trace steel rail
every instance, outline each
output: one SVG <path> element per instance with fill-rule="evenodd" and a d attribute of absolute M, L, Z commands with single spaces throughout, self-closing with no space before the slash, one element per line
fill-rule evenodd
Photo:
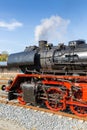
<path fill-rule="evenodd" d="M 64 112 L 59 111 L 57 112 L 44 108 L 37 107 L 28 105 L 26 105 L 18 104 L 20 103 L 16 100 L 9 101 L 7 98 L 7 95 L 0 95 L 0 104 L 5 104 L 15 106 L 22 107 L 26 109 L 31 109 L 35 111 L 39 111 L 49 113 L 53 115 L 54 114 L 60 116 L 62 119 L 62 117 L 66 117 L 70 119 L 70 120 L 75 119 L 86 121 L 87 121 L 87 117 L 79 117 L 73 114 L 71 114 Z"/>

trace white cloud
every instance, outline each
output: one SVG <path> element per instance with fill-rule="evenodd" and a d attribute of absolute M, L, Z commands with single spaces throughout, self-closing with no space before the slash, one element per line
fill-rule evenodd
<path fill-rule="evenodd" d="M 50 16 L 52 17 L 41 20 L 41 24 L 36 26 L 35 31 L 35 40 L 37 41 L 42 40 L 46 40 L 50 41 L 54 40 L 63 41 L 66 35 L 68 26 L 70 22 L 70 20 L 66 20 L 62 18 L 59 16 Z"/>
<path fill-rule="evenodd" d="M 9 30 L 13 30 L 17 28 L 18 27 L 24 26 L 23 25 L 21 22 L 15 21 L 8 23 L 4 21 L 0 21 L 0 28 L 5 28 Z"/>

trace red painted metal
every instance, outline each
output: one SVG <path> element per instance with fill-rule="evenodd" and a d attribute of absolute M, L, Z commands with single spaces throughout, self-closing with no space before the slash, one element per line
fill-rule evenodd
<path fill-rule="evenodd" d="M 48 84 L 57 85 L 61 85 L 67 88 L 68 89 L 70 89 L 72 85 L 71 82 L 65 81 L 49 81 L 45 80 L 44 79 L 43 84 Z"/>
<path fill-rule="evenodd" d="M 59 97 L 60 94 L 61 96 L 62 92 L 59 88 L 54 88 L 52 87 L 48 89 L 47 92 L 48 96 L 48 100 L 45 102 L 48 109 L 49 107 L 50 110 L 57 111 L 66 109 L 65 97 L 64 95 L 63 99 L 60 99 L 58 103 L 57 101 Z M 54 101 L 50 101 L 50 96 L 48 95 L 52 95 L 51 94 L 55 95 L 53 97 Z M 52 97 L 51 96 L 51 98 L 52 98 Z"/>
<path fill-rule="evenodd" d="M 78 116 L 82 117 L 86 117 L 87 115 L 87 107 L 82 107 L 77 105 L 77 104 L 75 105 L 71 105 L 70 108 L 73 113 Z"/>
<path fill-rule="evenodd" d="M 87 104 L 83 104 L 78 102 L 73 102 L 72 98 L 71 101 L 72 105 L 70 105 L 70 109 L 72 112 L 73 113 L 78 116 L 82 117 L 86 117 L 87 115 Z"/>
<path fill-rule="evenodd" d="M 58 105 L 53 108 L 51 103 L 50 105 L 48 100 L 45 101 L 47 107 L 52 110 L 56 111 L 60 110 L 64 110 L 66 107 L 66 105 L 70 106 L 71 111 L 77 115 L 80 116 L 87 116 L 87 110 L 86 112 L 87 108 L 87 76 L 66 76 L 52 75 L 36 74 L 19 74 L 14 80 L 12 84 L 10 86 L 6 87 L 7 91 L 11 90 L 11 88 L 14 88 L 16 86 L 18 88 L 20 87 L 20 83 L 21 83 L 23 79 L 31 78 L 34 77 L 39 79 L 42 83 L 42 84 L 46 85 L 50 85 L 53 87 L 51 87 L 47 90 L 48 96 L 50 92 L 56 93 L 63 93 L 59 88 L 59 86 L 63 86 L 67 90 L 65 95 L 63 95 L 63 97 L 60 101 L 59 107 Z M 76 97 L 78 99 L 74 100 L 73 97 L 73 96 L 71 92 L 72 86 L 74 86 L 78 88 L 81 88 L 82 93 L 82 97 L 80 99 L 78 94 Z M 21 101 L 22 100 L 19 96 L 18 98 L 21 103 Z"/>
<path fill-rule="evenodd" d="M 25 105 L 26 103 L 23 99 L 22 95 L 20 96 L 18 96 L 17 99 L 20 104 Z M 18 89 L 17 92 L 20 94 L 22 94 L 22 91 Z"/>

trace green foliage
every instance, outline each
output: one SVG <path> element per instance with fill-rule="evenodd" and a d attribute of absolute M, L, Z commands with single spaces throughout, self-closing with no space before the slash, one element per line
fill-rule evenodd
<path fill-rule="evenodd" d="M 3 51 L 1 55 L 0 53 L 0 61 L 7 61 L 8 57 L 8 53 L 5 51 Z"/>

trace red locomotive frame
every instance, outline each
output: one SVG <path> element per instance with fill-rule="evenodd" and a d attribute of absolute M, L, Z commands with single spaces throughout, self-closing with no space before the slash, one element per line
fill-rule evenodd
<path fill-rule="evenodd" d="M 22 84 L 22 79 L 24 79 L 28 81 L 28 79 L 32 78 L 36 78 L 39 80 L 34 84 L 38 84 L 38 82 L 41 84 L 41 88 L 45 91 L 39 96 L 39 100 L 40 98 L 43 103 L 44 101 L 44 103 L 48 109 L 55 111 L 64 110 L 65 110 L 68 106 L 72 113 L 73 113 L 77 115 L 78 116 L 83 116 L 83 117 L 87 116 L 87 76 L 63 76 L 39 74 L 18 74 L 16 77 L 10 85 L 6 87 L 6 91 L 8 91 L 8 92 L 16 86 L 17 90 L 17 92 L 19 95 L 17 98 L 21 104 L 26 104 L 26 103 L 23 99 L 22 94 L 22 90 L 20 86 L 21 82 Z M 44 90 L 44 89 L 46 86 L 50 86 L 48 88 Z"/>

